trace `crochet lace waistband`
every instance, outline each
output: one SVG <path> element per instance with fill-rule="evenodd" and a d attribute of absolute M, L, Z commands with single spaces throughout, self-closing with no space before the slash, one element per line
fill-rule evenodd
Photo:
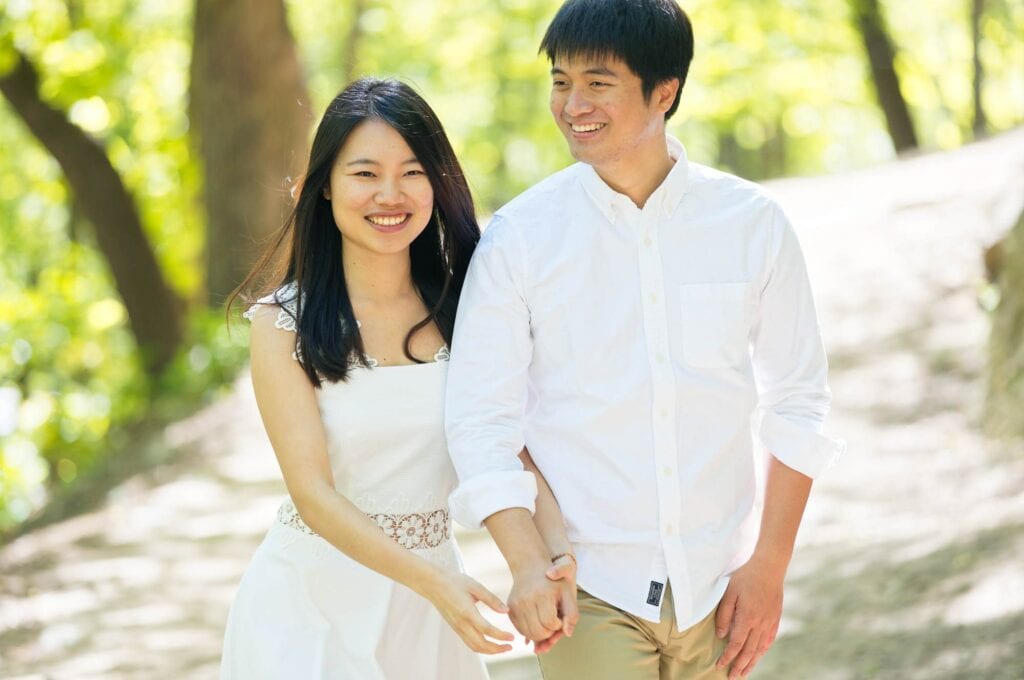
<path fill-rule="evenodd" d="M 404 548 L 411 550 L 415 549 L 434 548 L 449 540 L 451 533 L 451 526 L 448 509 L 443 508 L 423 512 L 402 514 L 367 514 L 381 529 L 387 536 Z M 319 536 L 307 526 L 298 513 L 294 505 L 290 500 L 286 500 L 280 507 L 277 514 L 277 522 L 312 536 Z"/>

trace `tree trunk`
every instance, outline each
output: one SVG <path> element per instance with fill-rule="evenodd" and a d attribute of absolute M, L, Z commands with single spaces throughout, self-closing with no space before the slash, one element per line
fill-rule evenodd
<path fill-rule="evenodd" d="M 888 130 L 897 153 L 917 148 L 918 142 L 906 101 L 900 89 L 898 78 L 894 65 L 895 51 L 884 22 L 878 0 L 850 0 L 851 8 L 867 54 L 877 98 L 886 120 Z"/>
<path fill-rule="evenodd" d="M 152 376 L 157 375 L 173 357 L 182 340 L 182 305 L 163 278 L 153 251 L 143 231 L 140 218 L 132 198 L 102 148 L 82 130 L 68 121 L 64 114 L 43 101 L 39 94 L 37 72 L 28 60 L 21 55 L 12 71 L 0 78 L 0 90 L 31 131 L 58 162 L 74 195 L 75 213 L 79 212 L 93 225 L 97 245 L 108 263 L 117 289 L 126 308 L 130 326 L 142 353 L 147 372 Z"/>
<path fill-rule="evenodd" d="M 984 0 L 971 0 L 972 59 L 973 63 L 973 76 L 972 80 L 974 109 L 973 124 L 973 132 L 976 139 L 985 135 L 987 130 L 987 124 L 982 101 L 982 92 L 984 77 L 984 71 L 980 56 L 981 30 L 981 20 L 984 10 Z"/>
<path fill-rule="evenodd" d="M 989 349 L 989 386 L 986 419 L 989 430 L 997 434 L 1024 437 L 1024 212 L 1022 212 L 1015 226 L 1001 243 L 996 281 L 1001 297 L 993 313 Z"/>
<path fill-rule="evenodd" d="M 206 283 L 209 304 L 219 305 L 246 274 L 268 236 L 281 226 L 290 204 L 289 189 L 305 166 L 311 117 L 304 79 L 282 0 L 197 0 L 194 21 L 190 114 L 197 133 L 204 170 L 204 202 L 207 216 Z"/>
<path fill-rule="evenodd" d="M 358 48 L 363 36 L 363 30 L 361 24 L 361 20 L 366 8 L 367 0 L 352 0 L 352 7 L 350 11 L 350 24 L 342 50 L 342 67 L 344 75 L 344 85 L 354 81 L 358 73 Z"/>

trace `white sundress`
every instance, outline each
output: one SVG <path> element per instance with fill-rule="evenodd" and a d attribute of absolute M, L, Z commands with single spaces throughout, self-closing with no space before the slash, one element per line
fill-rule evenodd
<path fill-rule="evenodd" d="M 224 680 L 487 680 L 483 659 L 467 647 L 425 598 L 353 560 L 311 531 L 302 521 L 291 502 L 286 499 L 243 576 L 230 611 L 224 641 L 220 678 Z M 447 451 L 443 425 L 443 406 L 448 350 L 442 349 L 432 363 L 387 367 L 354 367 L 347 382 L 325 383 L 316 391 L 336 488 L 379 525 L 395 542 L 427 559 L 456 571 L 462 566 L 452 534 L 447 499 L 457 482 Z M 294 332 L 294 284 L 275 293 L 283 302 L 275 326 Z M 245 313 L 249 320 L 260 304 L 274 304 L 274 296 L 267 296 Z"/>

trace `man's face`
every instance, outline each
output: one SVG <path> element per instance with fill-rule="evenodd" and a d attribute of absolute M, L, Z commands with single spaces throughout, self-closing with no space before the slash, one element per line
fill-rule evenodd
<path fill-rule="evenodd" d="M 643 95 L 641 79 L 620 59 L 611 56 L 598 59 L 580 57 L 556 59 L 552 68 L 551 111 L 559 128 L 567 139 L 571 153 L 578 160 L 591 165 L 600 172 L 602 168 L 612 168 L 652 140 L 664 141 L 664 114 L 673 101 L 664 104 L 667 87 L 674 94 L 673 84 L 657 86 L 647 102 Z"/>

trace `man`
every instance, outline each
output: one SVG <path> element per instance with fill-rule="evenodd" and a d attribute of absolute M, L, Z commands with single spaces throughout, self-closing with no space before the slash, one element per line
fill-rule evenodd
<path fill-rule="evenodd" d="M 673 0 L 568 0 L 555 16 L 540 46 L 552 63 L 551 112 L 578 163 L 540 182 L 497 212 L 476 251 L 461 300 L 448 379 L 447 432 L 460 484 L 451 499 L 455 519 L 470 526 L 486 525 L 514 572 L 509 615 L 519 631 L 535 642 L 544 678 L 739 678 L 748 674 L 775 639 L 781 614 L 784 576 L 812 481 L 841 455 L 842 445 L 819 434 L 829 403 L 826 362 L 801 251 L 784 213 L 758 186 L 688 161 L 681 143 L 665 134 L 666 121 L 676 111 L 694 49 L 690 21 Z M 548 484 L 561 510 L 572 550 L 560 550 L 545 527 L 557 507 L 539 504 Z M 752 418 L 759 441 L 769 453 L 762 514 L 757 511 Z M 578 614 L 572 566 L 549 575 L 553 552 L 571 552 L 558 562 L 578 562 Z M 542 478 L 524 469 L 518 454 L 525 445 Z M 542 483 L 536 518 L 532 517 L 538 482 Z"/>

